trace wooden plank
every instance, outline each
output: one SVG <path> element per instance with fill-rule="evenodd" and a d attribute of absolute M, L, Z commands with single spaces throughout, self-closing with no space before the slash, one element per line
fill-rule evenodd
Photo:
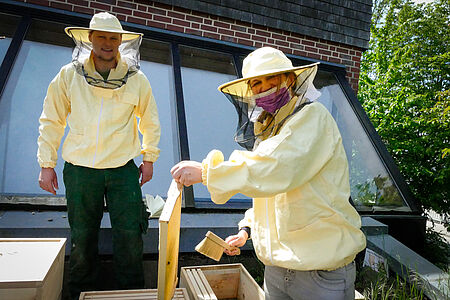
<path fill-rule="evenodd" d="M 188 288 L 190 289 L 191 295 L 190 295 L 193 299 L 198 300 L 203 300 L 203 294 L 200 289 L 196 280 L 192 273 L 192 271 L 191 269 L 187 269 L 186 271 L 187 281 L 189 283 Z"/>
<path fill-rule="evenodd" d="M 238 292 L 237 299 L 240 300 L 248 299 L 248 295 L 252 295 L 252 299 L 259 300 L 263 300 L 265 299 L 265 295 L 263 291 L 244 267 L 243 266 L 240 270 L 240 278 Z"/>
<path fill-rule="evenodd" d="M 83 292 L 80 296 L 80 300 L 135 300 L 154 300 L 158 299 L 158 293 L 156 289 L 143 289 L 139 290 L 131 290 L 109 291 L 103 291 Z M 172 299 L 179 300 L 188 300 L 190 299 L 187 293 L 186 289 L 177 288 Z"/>
<path fill-rule="evenodd" d="M 201 269 L 197 269 L 197 271 L 209 294 L 211 299 L 213 300 L 217 300 L 217 298 L 209 283 L 206 278 Z"/>
<path fill-rule="evenodd" d="M 159 249 L 158 272 L 158 300 L 168 300 L 172 299 L 178 279 L 177 277 L 178 265 L 179 244 L 181 213 L 181 191 L 177 188 L 177 183 L 173 180 L 170 186 L 167 199 L 159 220 Z"/>
<path fill-rule="evenodd" d="M 186 289 L 184 288 L 177 288 L 175 291 L 174 299 L 183 299 L 190 300 L 190 298 Z"/>
<path fill-rule="evenodd" d="M 180 276 L 179 287 L 182 288 L 186 288 L 187 291 L 188 289 L 188 284 L 189 284 L 187 279 L 187 275 L 186 274 L 187 270 L 183 268 L 181 268 L 180 272 Z M 188 293 L 189 295 L 189 290 Z"/>
<path fill-rule="evenodd" d="M 210 284 L 210 285 L 218 299 L 226 299 L 233 298 L 233 299 L 237 298 L 237 294 L 240 278 L 240 272 L 225 273 L 227 272 L 204 272 L 204 274 Z"/>
<path fill-rule="evenodd" d="M 240 278 L 240 271 L 238 265 L 214 265 L 216 266 L 211 266 L 199 267 L 202 269 L 203 273 L 210 285 L 215 294 L 218 299 L 237 298 L 237 294 Z"/>
<path fill-rule="evenodd" d="M 192 282 L 190 269 L 182 268 L 181 267 L 180 276 L 180 280 L 179 287 L 181 288 L 185 288 L 190 298 L 195 299 L 194 294 L 194 287 Z"/>
<path fill-rule="evenodd" d="M 201 279 L 198 274 L 197 269 L 191 269 L 191 271 L 195 281 L 199 287 L 201 292 L 203 295 L 202 299 L 207 300 L 211 300 L 211 298 L 208 291 L 207 290 L 204 283 Z"/>
<path fill-rule="evenodd" d="M 3 288 L 1 289 L 0 290 L 0 299 L 5 300 L 3 299 L 12 300 L 29 300 L 36 299 L 36 295 L 37 289 L 35 288 Z"/>

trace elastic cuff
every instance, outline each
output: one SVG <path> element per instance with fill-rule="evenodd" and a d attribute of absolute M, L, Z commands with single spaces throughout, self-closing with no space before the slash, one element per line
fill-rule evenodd
<path fill-rule="evenodd" d="M 207 174 L 208 166 L 203 160 L 202 165 L 202 184 L 206 186 L 207 184 Z"/>
<path fill-rule="evenodd" d="M 211 167 L 211 169 L 215 167 L 219 164 L 224 161 L 223 153 L 218 150 L 213 150 L 208 153 L 208 154 L 206 158 L 202 161 L 202 183 L 207 186 L 207 181 L 208 171 Z"/>
<path fill-rule="evenodd" d="M 144 153 L 143 156 L 143 161 L 154 162 L 158 159 L 159 155 L 158 154 Z"/>
<path fill-rule="evenodd" d="M 251 237 L 251 228 L 246 226 L 242 227 L 239 229 L 242 230 L 246 231 L 248 235 L 248 239 L 252 238 Z"/>
<path fill-rule="evenodd" d="M 43 168 L 54 168 L 56 167 L 56 163 L 51 162 L 48 162 L 44 163 L 40 163 L 40 167 Z"/>

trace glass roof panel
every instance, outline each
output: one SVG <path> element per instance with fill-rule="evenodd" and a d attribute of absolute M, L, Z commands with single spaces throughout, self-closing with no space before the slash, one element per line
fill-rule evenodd
<path fill-rule="evenodd" d="M 358 211 L 384 211 L 389 210 L 410 212 L 411 210 L 407 203 L 403 198 L 400 192 L 379 155 L 375 147 L 349 103 L 345 94 L 338 83 L 333 73 L 323 71 L 319 71 L 314 82 L 316 88 L 322 93 L 318 101 L 325 105 L 336 121 L 342 136 L 344 146 L 349 163 L 350 176 L 351 196 L 353 203 Z"/>
<path fill-rule="evenodd" d="M 237 122 L 237 116 L 233 107 L 217 89 L 220 84 L 237 78 L 232 55 L 185 46 L 180 46 L 181 70 L 183 85 L 183 90 L 190 155 L 193 160 L 201 161 L 213 149 L 219 149 L 223 152 L 225 157 L 229 157 L 232 151 L 239 147 L 234 141 L 234 135 Z M 209 201 L 210 195 L 205 185 L 194 185 L 194 193 L 196 201 Z M 232 197 L 231 201 L 241 201 L 249 203 L 250 199 L 244 195 L 238 194 Z"/>

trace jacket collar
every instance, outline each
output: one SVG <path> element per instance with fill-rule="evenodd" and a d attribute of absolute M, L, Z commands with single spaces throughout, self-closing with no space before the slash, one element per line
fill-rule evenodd
<path fill-rule="evenodd" d="M 111 69 L 109 74 L 108 79 L 112 79 L 123 78 L 126 74 L 128 71 L 128 65 L 125 60 L 123 60 L 120 54 L 121 53 L 119 53 L 116 58 L 116 63 L 117 61 L 116 67 Z M 83 64 L 86 72 L 89 76 L 100 79 L 103 79 L 101 75 L 96 71 L 95 66 L 93 58 L 93 53 L 91 52 L 90 56 L 85 61 Z"/>

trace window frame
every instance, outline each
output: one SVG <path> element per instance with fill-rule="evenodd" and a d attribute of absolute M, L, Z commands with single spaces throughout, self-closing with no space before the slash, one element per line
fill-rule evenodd
<path fill-rule="evenodd" d="M 186 160 L 190 158 L 189 149 L 181 71 L 180 50 L 180 45 L 225 53 L 232 56 L 237 75 L 242 78 L 241 69 L 242 65 L 241 58 L 249 54 L 255 48 L 223 41 L 164 30 L 126 22 L 122 22 L 124 29 L 143 33 L 145 38 L 170 44 L 174 80 L 176 124 L 172 124 L 177 131 L 177 155 L 180 160 Z M 17 56 L 33 19 L 63 23 L 72 26 L 88 26 L 91 16 L 52 8 L 38 7 L 29 4 L 21 3 L 9 4 L 0 2 L 0 12 L 15 15 L 21 18 L 0 68 L 0 100 Z M 318 69 L 333 73 L 353 110 L 386 168 L 402 197 L 410 207 L 413 212 L 376 212 L 377 215 L 408 215 L 412 214 L 417 215 L 422 214 L 422 210 L 411 192 L 394 161 L 358 100 L 356 95 L 345 77 L 346 69 L 344 65 L 322 61 Z M 243 209 L 247 205 L 232 205 L 212 206 L 196 205 L 192 187 L 184 187 L 184 209 L 199 211 L 206 209 Z M 295 65 L 307 64 L 318 61 L 293 55 L 287 55 Z M 370 212 L 357 212 L 363 215 L 374 215 Z M 250 200 L 248 206 L 252 206 Z"/>

